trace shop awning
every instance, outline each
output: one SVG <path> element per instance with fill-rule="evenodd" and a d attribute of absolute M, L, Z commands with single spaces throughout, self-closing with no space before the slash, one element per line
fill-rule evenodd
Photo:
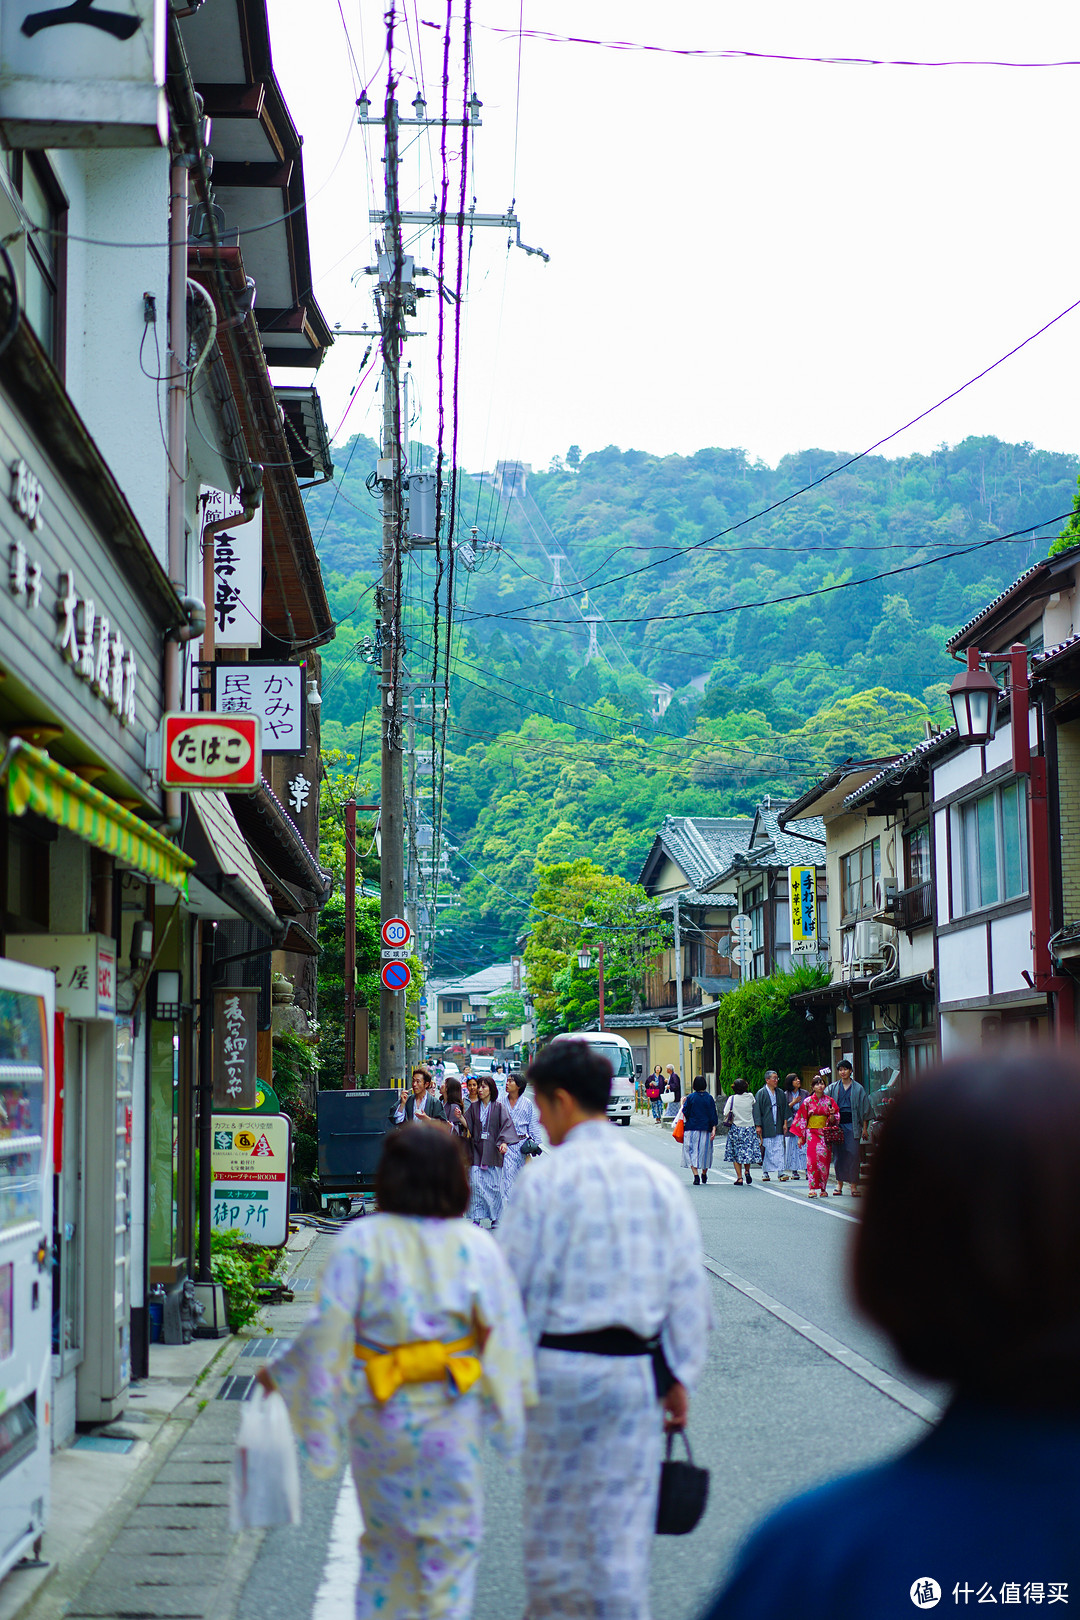
<path fill-rule="evenodd" d="M 195 876 L 205 887 L 220 895 L 230 910 L 266 931 L 275 943 L 279 943 L 286 926 L 275 910 L 271 898 L 256 866 L 250 849 L 235 819 L 230 802 L 223 792 L 203 791 L 189 795 L 194 816 L 188 819 L 184 842 L 194 853 Z"/>
<path fill-rule="evenodd" d="M 123 865 L 143 873 L 147 877 L 187 894 L 188 874 L 195 863 L 168 838 L 71 771 L 55 762 L 48 753 L 15 738 L 10 741 L 5 769 L 8 813 L 18 817 L 30 810 L 112 856 Z"/>

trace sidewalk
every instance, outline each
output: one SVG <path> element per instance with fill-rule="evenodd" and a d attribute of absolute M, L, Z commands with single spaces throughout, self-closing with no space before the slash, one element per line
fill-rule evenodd
<path fill-rule="evenodd" d="M 0 1585 L 0 1620 L 57 1620 L 63 1615 L 86 1617 L 198 1617 L 227 1615 L 257 1553 L 263 1532 L 232 1533 L 228 1526 L 229 1484 L 235 1436 L 242 1408 L 238 1375 L 250 1376 L 261 1366 L 275 1336 L 294 1332 L 307 1313 L 311 1295 L 301 1291 L 292 1305 L 263 1308 L 260 1323 L 244 1334 L 182 1346 L 152 1346 L 150 1377 L 132 1390 L 122 1418 L 52 1457 L 50 1520 L 42 1542 L 43 1569 L 14 1569 Z M 293 1284 L 309 1271 L 314 1228 L 302 1228 L 289 1239 L 288 1281 Z M 113 1451 L 109 1444 L 131 1444 L 128 1452 Z"/>

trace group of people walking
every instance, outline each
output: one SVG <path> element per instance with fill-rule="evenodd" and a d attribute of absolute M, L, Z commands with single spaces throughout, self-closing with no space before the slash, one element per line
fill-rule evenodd
<path fill-rule="evenodd" d="M 506 1099 L 501 1098 L 496 1074 L 468 1075 L 464 1083 L 453 1076 L 443 1076 L 440 1094 L 434 1074 L 424 1065 L 415 1066 L 411 1076 L 411 1093 L 390 1110 L 390 1124 L 397 1127 L 416 1122 L 443 1124 L 460 1140 L 468 1152 L 470 1188 L 469 1217 L 476 1225 L 488 1220 L 493 1230 L 497 1225 L 505 1202 L 527 1156 L 539 1152 L 535 1129 L 537 1112 L 520 1073 L 511 1073 L 506 1080 Z"/>
<path fill-rule="evenodd" d="M 752 1095 L 744 1078 L 736 1079 L 723 1107 L 723 1124 L 728 1128 L 723 1159 L 734 1167 L 736 1186 L 753 1184 L 752 1167 L 762 1167 L 762 1182 L 806 1179 L 808 1198 L 827 1197 L 830 1169 L 835 1165 L 833 1196 L 842 1196 L 846 1184 L 854 1198 L 859 1196 L 861 1144 L 866 1140 L 871 1105 L 865 1088 L 853 1078 L 852 1064 L 844 1058 L 838 1063 L 835 1081 L 827 1068 L 820 1070 L 806 1090 L 799 1074 L 789 1073 L 782 1088 L 777 1070 L 767 1070 L 762 1087 Z M 703 1076 L 697 1076 L 676 1117 L 682 1120 L 682 1165 L 693 1172 L 693 1186 L 706 1185 L 721 1117 Z"/>

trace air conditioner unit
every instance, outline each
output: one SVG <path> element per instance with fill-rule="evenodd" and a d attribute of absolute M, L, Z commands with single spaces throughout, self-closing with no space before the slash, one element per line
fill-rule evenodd
<path fill-rule="evenodd" d="M 878 962 L 884 959 L 885 932 L 881 923 L 874 921 L 861 921 L 856 924 L 852 934 L 852 959 L 862 962 Z"/>
<path fill-rule="evenodd" d="M 874 891 L 874 908 L 876 912 L 891 912 L 895 907 L 897 888 L 895 881 L 879 878 L 875 882 Z"/>

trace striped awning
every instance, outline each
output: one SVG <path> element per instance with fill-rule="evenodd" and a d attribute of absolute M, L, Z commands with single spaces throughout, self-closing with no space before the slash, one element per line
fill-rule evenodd
<path fill-rule="evenodd" d="M 186 895 L 188 887 L 187 875 L 195 863 L 168 838 L 71 771 L 55 762 L 48 753 L 15 738 L 10 742 L 6 776 L 8 813 L 18 817 L 30 810 L 111 855 L 123 865 L 139 871 L 156 882 L 170 885 Z"/>

